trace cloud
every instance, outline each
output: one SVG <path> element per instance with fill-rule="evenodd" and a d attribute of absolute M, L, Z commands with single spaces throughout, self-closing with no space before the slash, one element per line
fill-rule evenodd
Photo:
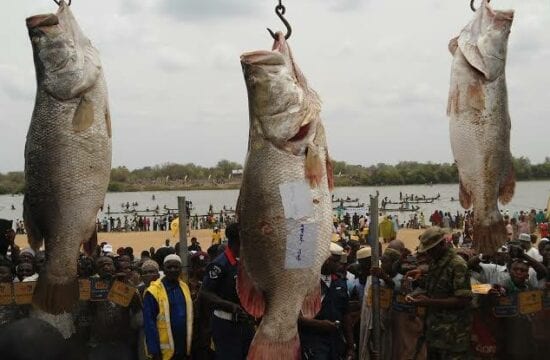
<path fill-rule="evenodd" d="M 22 72 L 16 69 L 6 66 L 0 64 L 0 89 L 11 99 L 15 101 L 30 101 L 34 96 L 34 87 L 28 85 L 34 83 L 34 80 L 31 74 Z"/>
<path fill-rule="evenodd" d="M 208 20 L 214 18 L 223 18 L 249 16 L 258 12 L 260 8 L 257 1 L 241 0 L 162 0 L 159 6 L 160 11 L 173 17 L 180 20 L 190 20 L 197 21 Z"/>
<path fill-rule="evenodd" d="M 368 0 L 330 0 L 328 1 L 329 5 L 329 8 L 334 11 L 351 11 L 356 10 L 362 7 L 367 1 Z"/>

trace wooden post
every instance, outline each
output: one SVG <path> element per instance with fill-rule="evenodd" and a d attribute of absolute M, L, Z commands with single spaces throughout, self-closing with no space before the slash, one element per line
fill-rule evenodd
<path fill-rule="evenodd" d="M 378 206 L 379 196 L 378 191 L 375 197 L 371 196 L 370 199 L 370 214 L 371 216 L 369 228 L 369 241 L 372 250 L 371 255 L 371 267 L 379 267 L 380 252 L 379 241 L 379 208 Z M 373 350 L 381 358 L 383 354 L 380 353 L 381 347 L 381 335 L 380 312 L 380 285 L 378 277 L 372 276 L 372 303 L 373 325 Z"/>
<path fill-rule="evenodd" d="M 188 280 L 188 272 L 189 268 L 188 259 L 187 229 L 187 205 L 185 197 L 178 197 L 178 203 L 179 233 L 180 253 L 178 254 L 181 258 L 182 262 L 182 278 L 187 284 Z"/>

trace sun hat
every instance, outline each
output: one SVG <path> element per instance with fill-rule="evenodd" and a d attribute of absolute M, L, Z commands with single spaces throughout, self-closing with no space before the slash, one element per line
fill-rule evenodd
<path fill-rule="evenodd" d="M 435 226 L 427 229 L 420 237 L 420 244 L 418 248 L 418 253 L 423 253 L 431 249 L 437 245 L 444 240 L 447 233 L 440 227 Z"/>

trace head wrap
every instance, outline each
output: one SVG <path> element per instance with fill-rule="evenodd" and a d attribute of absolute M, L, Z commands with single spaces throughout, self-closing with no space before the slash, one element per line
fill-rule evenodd
<path fill-rule="evenodd" d="M 153 260 L 147 260 L 142 264 L 141 268 L 142 270 L 148 268 L 153 269 L 157 271 L 160 271 L 159 266 L 157 262 Z"/>
<path fill-rule="evenodd" d="M 176 261 L 182 264 L 182 260 L 181 259 L 178 255 L 174 254 L 171 254 L 166 256 L 163 262 L 163 264 L 165 264 L 169 261 Z"/>
<path fill-rule="evenodd" d="M 383 255 L 384 257 L 388 257 L 393 262 L 399 261 L 401 257 L 401 253 L 397 250 L 390 248 L 386 248 L 384 251 Z"/>

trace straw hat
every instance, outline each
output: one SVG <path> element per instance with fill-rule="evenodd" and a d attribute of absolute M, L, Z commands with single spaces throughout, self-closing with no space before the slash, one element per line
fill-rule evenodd
<path fill-rule="evenodd" d="M 371 257 L 372 255 L 372 248 L 369 246 L 365 247 L 364 247 L 357 251 L 356 256 L 357 260 L 358 260 Z"/>

